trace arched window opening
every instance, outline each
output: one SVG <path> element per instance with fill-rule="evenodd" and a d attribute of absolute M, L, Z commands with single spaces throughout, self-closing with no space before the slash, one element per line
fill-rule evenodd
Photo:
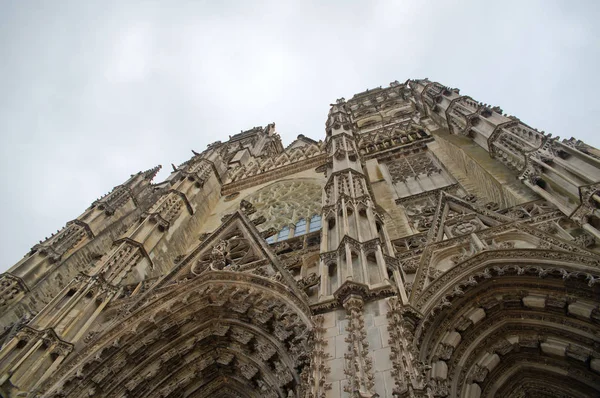
<path fill-rule="evenodd" d="M 77 289 L 76 289 L 72 288 L 74 289 L 69 289 L 69 290 L 66 295 L 67 297 L 71 297 L 74 296 L 77 291 Z"/>
<path fill-rule="evenodd" d="M 306 232 L 307 223 L 305 219 L 300 219 L 297 223 L 295 227 L 295 231 L 294 236 L 300 236 L 305 234 Z"/>
<path fill-rule="evenodd" d="M 381 278 L 376 258 L 375 253 L 370 253 L 367 257 L 367 269 L 369 277 L 369 283 L 372 284 L 377 284 L 381 282 Z"/>
<path fill-rule="evenodd" d="M 333 230 L 335 228 L 336 222 L 335 218 L 333 217 L 328 220 L 328 228 L 329 230 Z"/>

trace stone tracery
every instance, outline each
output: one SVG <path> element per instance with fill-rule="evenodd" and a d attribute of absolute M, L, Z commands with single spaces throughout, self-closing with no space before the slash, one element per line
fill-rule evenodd
<path fill-rule="evenodd" d="M 278 230 L 287 225 L 295 225 L 300 219 L 309 220 L 316 214 L 320 214 L 321 210 L 321 187 L 311 181 L 293 180 L 291 181 L 283 181 L 269 185 L 249 196 L 247 200 L 253 204 L 257 210 L 257 216 L 264 216 L 267 221 L 264 223 L 263 228 L 273 227 Z"/>
<path fill-rule="evenodd" d="M 332 103 L 325 127 L 325 141 L 317 142 L 302 135 L 285 148 L 273 124 L 240 132 L 225 142 L 218 141 L 180 165 L 161 184 L 150 183 L 158 168 L 135 174 L 39 245 L 0 279 L 0 345 L 0 395 L 42 397 L 120 396 L 125 397 L 265 397 L 300 398 L 451 397 L 594 396 L 600 391 L 600 241 L 599 151 L 573 139 L 560 142 L 491 106 L 461 95 L 458 90 L 424 79 L 375 88 Z M 239 210 L 224 212 L 240 199 Z"/>

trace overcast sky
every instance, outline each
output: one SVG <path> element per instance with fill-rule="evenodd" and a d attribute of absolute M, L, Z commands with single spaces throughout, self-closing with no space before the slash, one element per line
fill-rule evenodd
<path fill-rule="evenodd" d="M 600 28 L 600 1 L 368 1 L 362 2 L 340 1 L 100 1 L 0 1 L 0 171 L 3 182 L 0 242 L 0 272 L 19 260 L 31 246 L 82 213 L 93 200 L 127 179 L 130 174 L 162 164 L 161 180 L 167 176 L 171 162 L 178 164 L 188 159 L 192 149 L 202 152 L 206 144 L 258 125 L 274 122 L 286 145 L 300 133 L 321 140 L 329 104 L 336 99 L 398 80 L 428 77 L 485 103 L 499 106 L 537 128 L 565 138 L 573 136 L 600 147 Z"/>

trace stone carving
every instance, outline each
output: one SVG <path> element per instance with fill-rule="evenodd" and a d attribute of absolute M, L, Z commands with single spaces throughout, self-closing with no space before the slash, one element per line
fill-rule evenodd
<path fill-rule="evenodd" d="M 85 223 L 75 219 L 74 221 L 68 222 L 66 226 L 55 234 L 53 234 L 43 242 L 41 242 L 32 247 L 30 254 L 38 253 L 48 258 L 51 263 L 60 261 L 67 252 L 74 247 L 86 237 L 93 238 L 93 234 L 89 228 Z"/>
<path fill-rule="evenodd" d="M 163 182 L 151 183 L 159 168 L 138 173 L 96 201 L 82 215 L 37 245 L 0 279 L 0 389 L 3 395 L 42 397 L 254 397 L 335 398 L 493 396 L 598 396 L 600 389 L 599 287 L 600 151 L 574 139 L 561 141 L 504 114 L 500 108 L 481 103 L 439 83 L 419 79 L 368 90 L 332 104 L 326 122 L 323 142 L 301 135 L 285 148 L 273 124 L 242 131 L 195 153 Z M 281 240 L 270 239 L 284 228 Z"/>
<path fill-rule="evenodd" d="M 101 198 L 93 202 L 91 206 L 93 208 L 95 207 L 103 211 L 108 215 L 113 215 L 117 209 L 124 205 L 130 198 L 133 199 L 134 197 L 131 190 L 132 189 L 125 185 L 120 185 L 115 187 L 112 191 Z"/>
<path fill-rule="evenodd" d="M 344 340 L 348 345 L 347 353 L 343 355 L 346 360 L 346 366 L 343 373 L 349 378 L 348 383 L 344 388 L 345 391 L 353 396 L 367 396 L 372 397 L 374 384 L 373 364 L 372 360 L 368 354 L 368 343 L 366 340 L 366 333 L 364 329 L 363 306 L 363 301 L 360 296 L 350 295 L 344 300 L 344 306 L 349 318 L 349 323 L 347 327 L 348 335 Z"/>
<path fill-rule="evenodd" d="M 327 383 L 327 376 L 331 373 L 331 369 L 326 365 L 330 355 L 324 351 L 328 341 L 323 336 L 325 330 L 323 327 L 323 315 L 315 315 L 312 319 L 314 325 L 311 343 L 312 353 L 310 359 L 310 364 L 306 367 L 302 373 L 303 387 L 301 397 L 307 397 L 324 398 L 326 395 L 326 391 L 331 389 L 331 383 Z"/>
<path fill-rule="evenodd" d="M 298 281 L 298 286 L 303 290 L 316 285 L 320 282 L 320 276 L 316 276 L 318 275 L 315 273 L 313 273 L 308 276 Z"/>
<path fill-rule="evenodd" d="M 239 270 L 243 266 L 259 259 L 246 238 L 239 234 L 234 233 L 226 239 L 221 239 L 212 247 L 211 251 L 198 260 L 192 269 L 192 272 L 197 275 L 209 269 L 214 270 L 230 270 L 234 271 Z"/>
<path fill-rule="evenodd" d="M 405 157 L 387 163 L 388 169 L 394 183 L 405 182 L 410 179 L 418 179 L 420 175 L 430 176 L 432 174 L 441 172 L 441 170 L 434 162 L 426 152 L 421 154 Z"/>
<path fill-rule="evenodd" d="M 294 225 L 301 219 L 309 221 L 311 217 L 321 213 L 321 188 L 314 183 L 302 181 L 292 181 L 288 182 L 280 182 L 268 186 L 248 197 L 247 201 L 252 203 L 256 210 L 255 217 L 264 217 L 266 221 L 260 227 L 267 229 L 272 227 L 279 231 L 284 225 Z"/>

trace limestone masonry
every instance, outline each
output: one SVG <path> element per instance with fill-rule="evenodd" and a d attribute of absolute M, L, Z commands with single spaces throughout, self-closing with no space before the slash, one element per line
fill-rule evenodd
<path fill-rule="evenodd" d="M 152 182 L 160 166 L 134 175 L 100 199 L 55 234 L 38 243 L 0 279 L 0 397 L 238 397 L 242 398 L 435 397 L 600 397 L 600 151 L 576 139 L 560 140 L 453 89 L 425 79 L 396 82 L 332 103 L 322 141 L 301 135 L 285 149 L 273 124 L 244 131 L 214 143 L 177 167 L 164 182 Z"/>

